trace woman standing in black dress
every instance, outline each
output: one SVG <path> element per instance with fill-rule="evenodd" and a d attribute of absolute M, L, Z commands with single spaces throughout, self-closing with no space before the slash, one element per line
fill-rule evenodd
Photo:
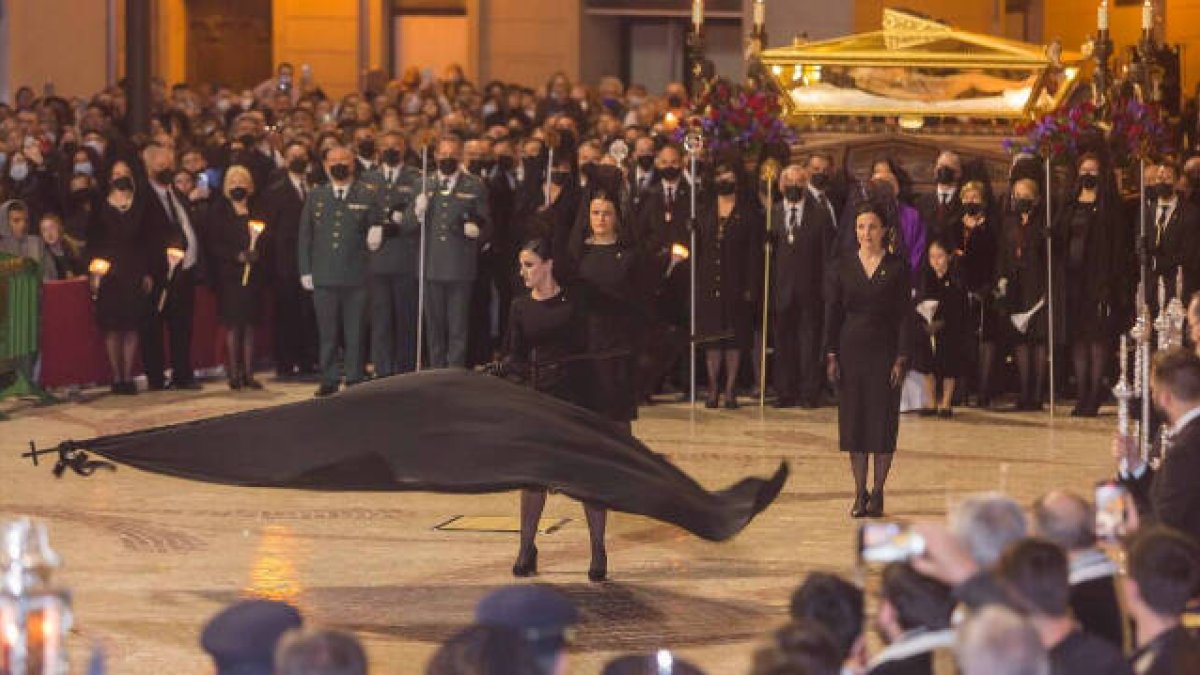
<path fill-rule="evenodd" d="M 921 411 L 923 416 L 937 415 L 944 418 L 952 417 L 952 403 L 958 379 L 968 370 L 969 325 L 967 292 L 956 269 L 948 245 L 936 239 L 928 246 L 920 286 L 916 298 L 920 327 L 914 347 L 914 369 L 923 374 L 927 401 L 935 402 L 939 379 L 941 386 L 941 402 L 935 408 Z M 932 312 L 923 311 L 922 303 L 936 303 Z"/>
<path fill-rule="evenodd" d="M 1048 327 L 1046 303 L 1047 260 L 1046 231 L 1044 209 L 1040 207 L 1040 190 L 1036 182 L 1028 178 L 1022 178 L 1013 183 L 1010 207 L 1004 218 L 999 251 L 997 274 L 997 293 L 1007 321 L 1006 329 L 1014 345 L 1020 383 L 1020 397 L 1015 407 L 1019 411 L 1041 410 L 1041 395 L 1047 368 L 1047 343 Z M 1018 325 L 1033 308 L 1038 308 L 1023 326 Z"/>
<path fill-rule="evenodd" d="M 136 197 L 132 169 L 124 161 L 117 161 L 111 169 L 109 179 L 110 190 L 106 199 L 96 206 L 87 230 L 89 269 L 95 269 L 96 260 L 107 261 L 108 267 L 105 273 L 93 272 L 91 276 L 97 324 L 104 334 L 105 347 L 112 371 L 111 391 L 116 394 L 131 395 L 138 393 L 133 377 L 133 365 L 138 352 L 139 332 L 150 316 L 152 283 L 150 274 L 152 253 L 144 243 L 151 238 L 143 226 L 141 214 L 142 202 Z"/>
<path fill-rule="evenodd" d="M 504 374 L 547 394 L 577 404 L 586 402 L 580 393 L 587 387 L 585 362 L 577 357 L 585 350 L 584 321 L 576 293 L 562 288 L 555 278 L 552 246 L 548 239 L 533 239 L 523 246 L 517 259 L 520 273 L 529 293 L 515 298 L 512 303 L 504 346 Z M 520 550 L 512 571 L 515 577 L 531 576 L 537 572 L 537 549 L 534 542 L 546 499 L 545 490 L 522 490 Z M 604 509 L 584 503 L 584 507 L 590 535 L 593 558 L 588 577 L 598 581 L 604 579 Z"/>
<path fill-rule="evenodd" d="M 725 408 L 738 408 L 735 391 L 739 366 L 743 354 L 750 349 L 753 338 L 753 307 L 760 286 L 761 242 L 764 226 L 761 214 L 750 199 L 743 199 L 739 168 L 731 162 L 721 162 L 714 169 L 715 200 L 706 200 L 698 215 L 697 287 L 697 333 L 705 351 L 708 385 L 707 408 L 717 408 L 719 404 L 719 382 L 722 364 L 725 370 Z"/>
<path fill-rule="evenodd" d="M 1096 417 L 1103 396 L 1101 380 L 1110 357 L 1110 343 L 1113 327 L 1114 289 L 1121 287 L 1114 261 L 1113 245 L 1119 225 L 1112 217 L 1119 212 L 1112 190 L 1103 183 L 1100 158 L 1090 153 L 1082 156 L 1078 163 L 1078 190 L 1058 214 L 1054 228 L 1059 251 L 1064 252 L 1065 305 L 1077 391 L 1077 403 L 1071 414 L 1078 417 Z"/>
<path fill-rule="evenodd" d="M 996 354 L 998 338 L 1002 335 L 993 295 L 995 281 L 996 247 L 995 219 L 988 191 L 981 181 L 969 181 L 960 189 L 962 212 L 956 227 L 950 229 L 950 239 L 945 243 L 952 248 L 960 278 L 968 294 L 968 312 L 972 341 L 977 347 L 976 404 L 981 408 L 990 407 L 991 380 Z"/>
<path fill-rule="evenodd" d="M 827 280 L 825 325 L 826 335 L 827 373 L 831 381 L 840 384 L 839 423 L 840 449 L 849 453 L 856 491 L 851 516 L 856 517 L 883 515 L 884 487 L 896 447 L 899 421 L 900 397 L 912 342 L 912 312 L 908 266 L 903 258 L 885 249 L 883 214 L 872 205 L 863 204 L 854 222 L 859 248 L 856 255 L 840 257 Z M 869 455 L 874 455 L 874 486 L 869 494 L 866 488 Z"/>
<path fill-rule="evenodd" d="M 249 171 L 241 165 L 233 165 L 225 173 L 222 197 L 214 199 L 206 214 L 204 229 L 217 282 L 219 317 L 227 332 L 227 367 L 229 387 L 233 390 L 264 388 L 253 376 L 254 352 L 254 331 L 260 315 L 261 275 L 257 264 L 260 252 L 251 246 L 250 220 L 251 214 L 250 200 L 254 190 L 253 180 Z M 251 269 L 248 277 L 243 277 L 247 264 Z"/>

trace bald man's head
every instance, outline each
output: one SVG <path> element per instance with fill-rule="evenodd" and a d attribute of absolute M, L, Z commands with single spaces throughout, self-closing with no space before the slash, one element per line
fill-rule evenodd
<path fill-rule="evenodd" d="M 1055 490 L 1035 501 L 1033 510 L 1036 529 L 1039 535 L 1069 552 L 1091 548 L 1096 544 L 1094 508 L 1088 501 L 1076 494 L 1067 491 Z"/>

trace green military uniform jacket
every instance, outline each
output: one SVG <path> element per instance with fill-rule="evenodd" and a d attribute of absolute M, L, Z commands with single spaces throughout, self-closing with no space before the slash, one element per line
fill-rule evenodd
<path fill-rule="evenodd" d="M 316 287 L 351 287 L 365 284 L 368 264 L 367 231 L 371 226 L 381 224 L 383 220 L 377 186 L 364 181 L 355 181 L 350 184 L 345 200 L 337 200 L 331 183 L 318 186 L 309 193 L 301 216 L 298 239 L 299 269 L 301 276 L 311 274 Z"/>
<path fill-rule="evenodd" d="M 429 281 L 452 282 L 474 281 L 476 274 L 479 254 L 490 240 L 492 226 L 486 185 L 477 177 L 460 170 L 452 179 L 450 186 L 444 186 L 439 174 L 430 175 L 427 189 L 428 205 L 425 217 L 426 238 L 425 277 Z M 464 224 L 469 220 L 480 228 L 481 235 L 473 240 L 464 234 Z"/>
<path fill-rule="evenodd" d="M 363 175 L 362 181 L 376 185 L 382 219 L 387 222 L 383 243 L 379 249 L 369 253 L 369 273 L 374 274 L 405 274 L 415 278 L 418 274 L 419 226 L 410 208 L 420 190 L 421 176 L 419 171 L 404 164 L 398 168 L 399 174 L 391 183 L 386 182 L 382 164 Z M 394 223 L 391 215 L 398 210 L 402 215 L 401 223 Z"/>

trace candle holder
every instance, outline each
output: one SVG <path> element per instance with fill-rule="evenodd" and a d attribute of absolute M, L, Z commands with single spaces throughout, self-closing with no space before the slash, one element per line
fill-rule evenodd
<path fill-rule="evenodd" d="M 65 675 L 70 670 L 65 640 L 73 621 L 69 592 L 52 587 L 52 575 L 61 563 L 59 556 L 50 548 L 45 525 L 28 519 L 21 519 L 0 525 L 0 672 L 13 675 Z"/>

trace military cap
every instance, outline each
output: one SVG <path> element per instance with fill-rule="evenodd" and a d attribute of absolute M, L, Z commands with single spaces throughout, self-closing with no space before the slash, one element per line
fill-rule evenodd
<path fill-rule="evenodd" d="M 201 635 L 201 646 L 213 659 L 218 675 L 269 675 L 273 670 L 273 660 L 276 647 L 283 634 L 302 625 L 302 618 L 298 610 L 287 603 L 267 600 L 247 600 L 235 603 L 217 613 L 205 626 Z"/>
<path fill-rule="evenodd" d="M 539 585 L 513 585 L 496 590 L 482 599 L 476 607 L 476 622 L 480 624 L 506 626 L 515 629 L 531 642 L 554 638 L 565 639 L 567 627 L 579 622 L 578 612 L 572 603 L 560 593 L 548 587 Z"/>

